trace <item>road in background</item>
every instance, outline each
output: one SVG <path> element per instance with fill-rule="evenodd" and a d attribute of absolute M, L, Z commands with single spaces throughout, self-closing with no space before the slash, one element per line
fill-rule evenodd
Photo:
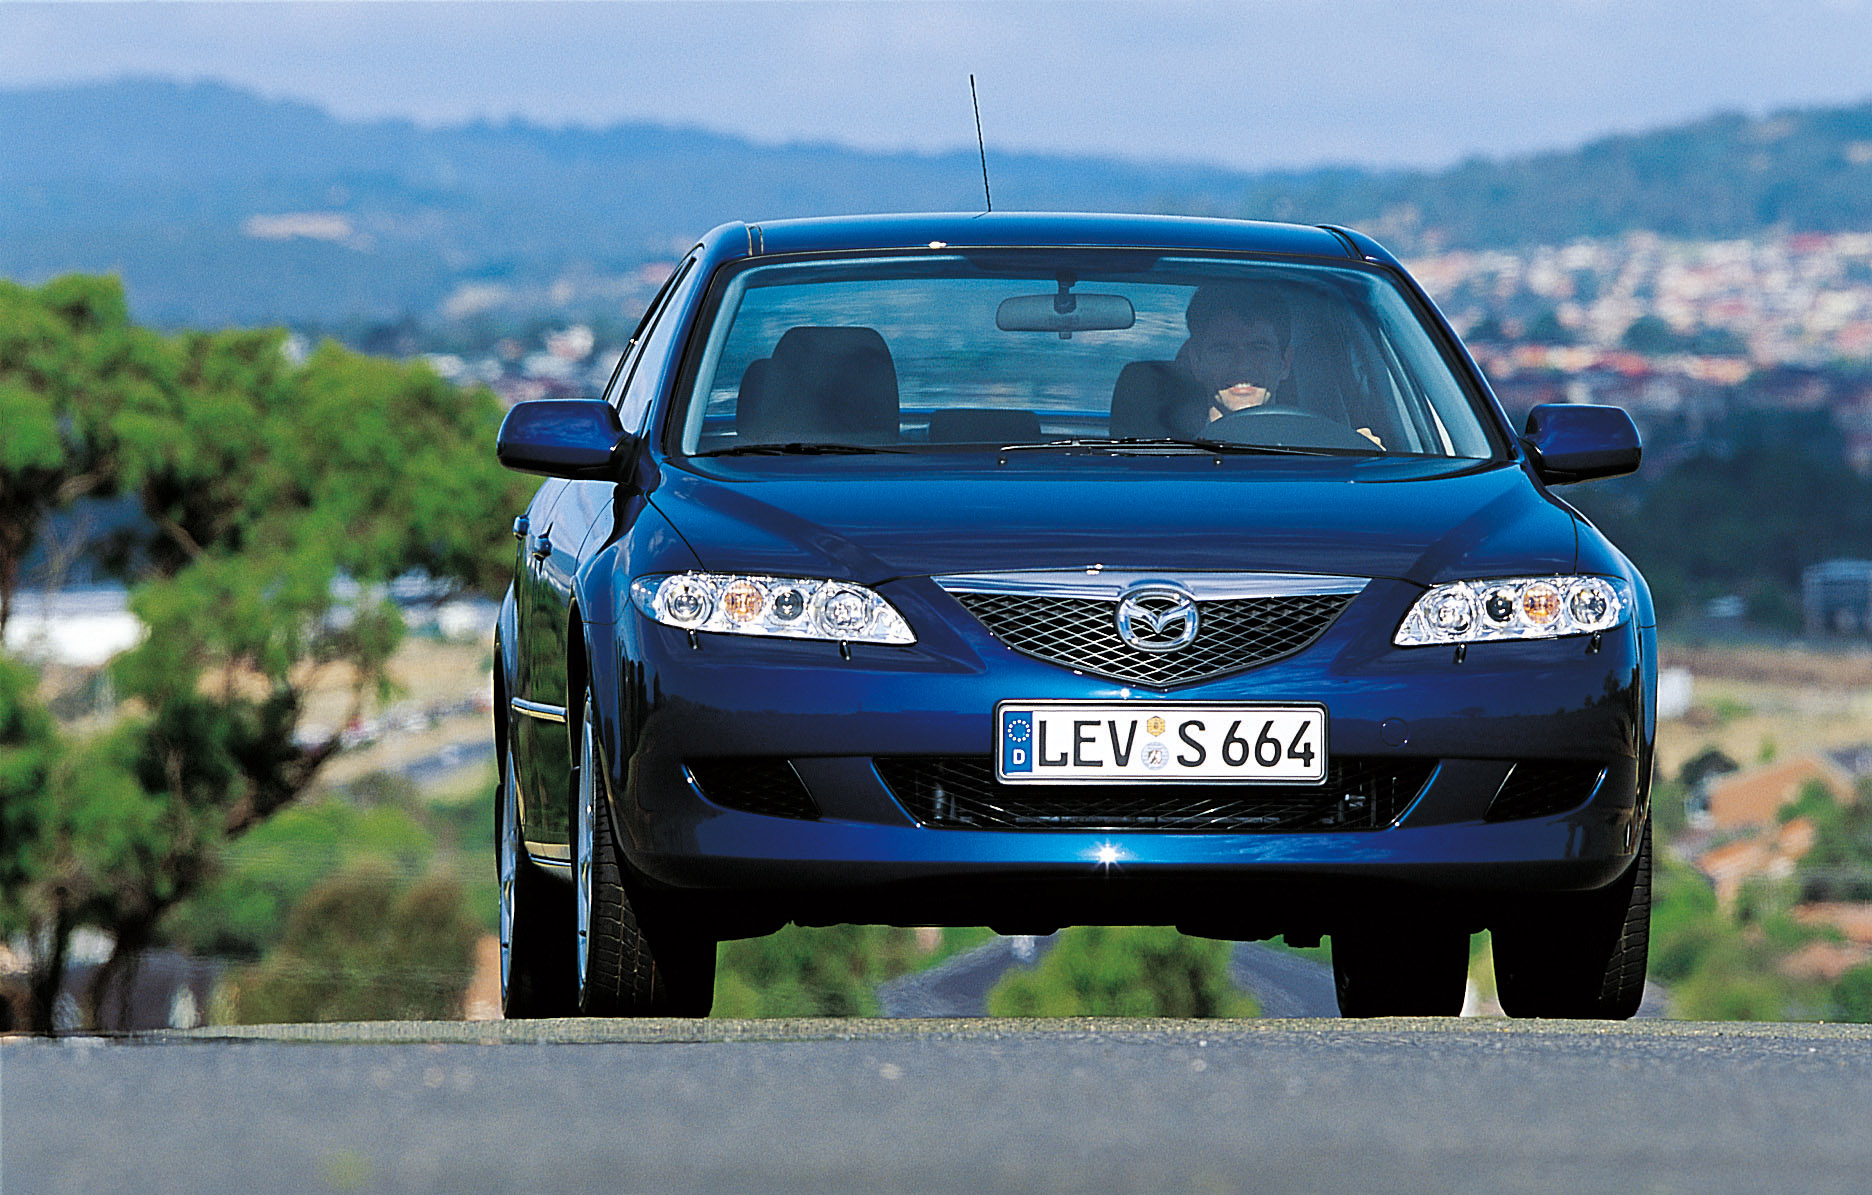
<path fill-rule="evenodd" d="M 1041 937 L 999 937 L 928 970 L 899 977 L 880 986 L 877 993 L 884 1017 L 986 1017 L 988 992 L 1014 967 L 1035 965 L 1058 936 Z M 1231 954 L 1230 977 L 1234 984 L 1255 997 L 1265 1016 L 1295 1018 L 1338 1017 L 1331 965 L 1257 943 L 1238 943 Z"/>
<path fill-rule="evenodd" d="M 168 1035 L 128 1042 L 12 1040 L 0 1047 L 0 1181 L 9 1195 L 78 1192 L 617 1190 L 629 1192 L 808 1191 L 1495 1191 L 1862 1192 L 1872 1160 L 1872 1028 L 1852 1026 L 1497 1021 L 1109 1021 L 587 1022 L 274 1027 L 247 1041 Z"/>
<path fill-rule="evenodd" d="M 1230 976 L 1235 985 L 1255 997 L 1265 1018 L 1335 1018 L 1339 1016 L 1334 977 L 1331 965 L 1310 957 L 1287 952 L 1258 942 L 1239 942 L 1231 955 Z"/>
<path fill-rule="evenodd" d="M 986 1017 L 989 992 L 1011 968 L 1033 966 L 1057 938 L 1056 934 L 1042 937 L 1024 936 L 1000 936 L 929 969 L 900 976 L 877 987 L 881 1015 L 891 1018 Z"/>

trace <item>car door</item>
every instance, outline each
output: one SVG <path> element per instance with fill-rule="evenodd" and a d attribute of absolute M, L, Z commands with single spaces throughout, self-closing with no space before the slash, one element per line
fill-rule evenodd
<path fill-rule="evenodd" d="M 563 857 L 569 843 L 564 789 L 570 761 L 566 708 L 567 563 L 562 557 L 582 539 L 559 525 L 558 508 L 568 483 L 550 479 L 541 487 L 515 530 L 519 542 L 514 581 L 518 641 L 510 722 L 521 819 L 526 839 L 534 853 L 550 859 Z"/>

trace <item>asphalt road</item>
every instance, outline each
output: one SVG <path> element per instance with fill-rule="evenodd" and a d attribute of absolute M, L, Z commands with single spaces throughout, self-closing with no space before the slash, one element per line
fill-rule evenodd
<path fill-rule="evenodd" d="M 1317 959 L 1276 949 L 1258 942 L 1237 942 L 1229 955 L 1229 977 L 1238 988 L 1253 995 L 1264 1017 L 1335 1017 L 1339 1015 L 1339 994 L 1334 990 L 1332 966 Z"/>
<path fill-rule="evenodd" d="M 262 1028 L 246 1041 L 178 1033 L 118 1042 L 12 1040 L 0 1047 L 0 1187 L 9 1195 L 73 1191 L 979 1191 L 1646 1191 L 1651 1192 L 1864 1191 L 1872 1178 L 1872 1027 L 1647 1024 L 1457 1021 L 1064 1021 L 564 1022 Z"/>
<path fill-rule="evenodd" d="M 1052 945 L 1057 936 L 1000 936 L 929 969 L 900 976 L 877 987 L 877 995 L 883 1016 L 894 1018 L 986 1017 L 989 992 L 1011 968 L 1033 966 Z"/>

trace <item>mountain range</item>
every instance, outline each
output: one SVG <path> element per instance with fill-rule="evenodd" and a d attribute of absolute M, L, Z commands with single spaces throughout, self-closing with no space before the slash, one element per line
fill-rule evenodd
<path fill-rule="evenodd" d="M 604 294 L 677 255 L 699 234 L 722 220 L 897 210 L 980 210 L 982 163 L 974 150 L 935 154 L 869 152 L 827 144 L 762 145 L 717 132 L 649 124 L 556 129 L 518 122 L 427 128 L 399 121 L 347 122 L 309 104 L 268 99 L 220 84 L 138 80 L 0 93 L 0 276 L 33 283 L 66 271 L 118 271 L 139 318 L 165 327 L 431 318 L 475 294 L 546 306 Z M 1561 242 L 1643 229 L 1686 238 L 1746 237 L 1770 230 L 1872 229 L 1872 104 L 1751 116 L 1725 113 L 1669 129 L 1599 139 L 1572 151 L 1464 163 L 1441 171 L 1321 170 L 1249 173 L 1211 167 L 987 151 L 998 209 L 1131 210 L 1345 223 L 1372 231 L 1398 251 Z"/>

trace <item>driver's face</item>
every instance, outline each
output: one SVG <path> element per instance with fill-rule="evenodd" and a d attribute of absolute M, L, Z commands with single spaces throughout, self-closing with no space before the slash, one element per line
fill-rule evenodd
<path fill-rule="evenodd" d="M 1192 367 L 1205 388 L 1215 394 L 1219 404 L 1230 410 L 1243 409 L 1266 402 L 1290 370 L 1292 359 L 1291 346 L 1283 351 L 1276 328 L 1269 322 L 1224 312 L 1209 321 L 1191 340 L 1189 359 Z"/>

